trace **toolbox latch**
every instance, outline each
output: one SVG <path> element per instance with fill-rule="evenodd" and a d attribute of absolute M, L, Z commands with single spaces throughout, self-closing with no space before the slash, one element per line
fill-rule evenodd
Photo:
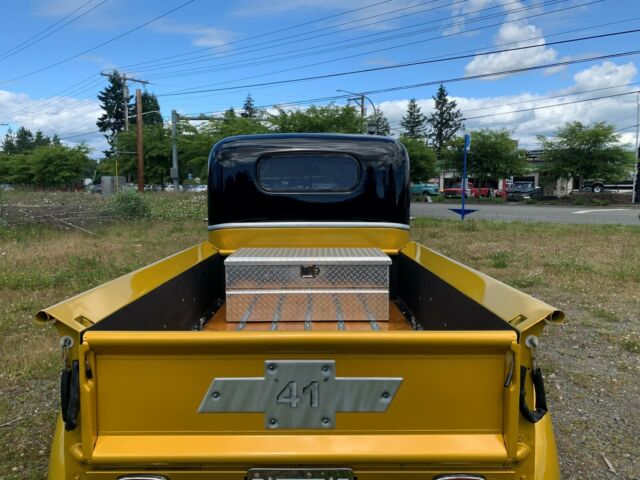
<path fill-rule="evenodd" d="M 316 265 L 312 265 L 304 266 L 305 265 L 301 266 L 301 278 L 316 278 L 319 274 L 320 270 L 318 266 Z"/>

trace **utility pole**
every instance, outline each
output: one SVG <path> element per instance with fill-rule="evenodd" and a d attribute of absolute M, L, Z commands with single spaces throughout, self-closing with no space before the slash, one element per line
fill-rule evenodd
<path fill-rule="evenodd" d="M 127 82 L 128 81 L 140 83 L 145 85 L 150 82 L 130 77 L 123 73 L 119 75 L 123 84 L 123 104 L 125 124 L 124 127 L 124 131 L 129 131 L 129 114 L 128 110 L 129 92 Z M 100 75 L 110 77 L 110 73 L 101 72 Z"/>
<path fill-rule="evenodd" d="M 632 204 L 640 203 L 640 131 L 640 90 L 636 94 L 636 134 L 635 157 L 635 166 L 633 186 L 632 199 Z"/>
<path fill-rule="evenodd" d="M 218 118 L 214 116 L 201 114 L 199 115 L 184 115 L 178 114 L 176 110 L 172 110 L 171 114 L 172 130 L 171 140 L 172 142 L 172 166 L 170 170 L 170 176 L 173 180 L 173 184 L 176 190 L 178 189 L 179 178 L 178 163 L 177 138 L 177 124 L 180 118 L 187 120 L 214 120 Z"/>
<path fill-rule="evenodd" d="M 144 191 L 144 161 L 143 138 L 143 126 L 142 103 L 142 93 L 140 89 L 136 89 L 136 132 L 137 166 L 137 176 L 138 192 L 143 193 Z"/>
<path fill-rule="evenodd" d="M 350 94 L 355 96 L 355 98 L 347 98 L 348 101 L 355 101 L 359 103 L 360 109 L 360 114 L 363 125 L 363 133 L 367 133 L 367 127 L 364 123 L 365 113 L 365 99 L 369 101 L 373 108 L 374 114 L 377 119 L 378 115 L 378 111 L 376 107 L 374 102 L 367 96 L 363 93 L 356 93 L 352 92 L 342 89 L 337 89 L 336 92 L 342 92 Z M 373 134 L 377 134 L 377 123 Z"/>
<path fill-rule="evenodd" d="M 178 115 L 176 110 L 172 110 L 171 112 L 172 132 L 171 136 L 172 142 L 172 167 L 170 170 L 170 177 L 173 181 L 174 191 L 178 191 L 179 176 L 178 169 L 178 163 L 177 140 L 177 131 Z"/>

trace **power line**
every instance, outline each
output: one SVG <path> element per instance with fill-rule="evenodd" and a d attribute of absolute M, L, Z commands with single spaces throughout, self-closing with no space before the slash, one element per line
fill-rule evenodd
<path fill-rule="evenodd" d="M 441 35 L 398 45 L 368 51 L 361 53 L 335 58 L 328 60 L 289 68 L 257 75 L 204 85 L 194 88 L 222 85 L 250 79 L 262 77 L 290 71 L 296 71 L 303 68 L 327 64 L 342 60 L 350 59 L 381 52 L 428 42 L 441 39 L 447 37 L 457 36 L 466 33 L 474 32 L 509 23 L 513 23 L 525 19 L 547 15 L 570 9 L 577 8 L 587 4 L 580 4 L 548 12 L 526 16 L 512 21 L 494 23 L 473 29 Z M 588 3 L 595 3 L 603 0 L 596 0 Z M 168 93 L 179 93 L 185 91 L 170 92 Z M 556 2 L 565 0 L 555 0 Z M 446 58 L 442 56 L 437 58 Z M 516 44 L 519 42 L 511 42 Z M 439 28 L 434 29 L 439 31 Z"/>
<path fill-rule="evenodd" d="M 590 57 L 580 59 L 570 60 L 527 67 L 512 69 L 501 71 L 462 77 L 456 77 L 445 79 L 406 85 L 391 87 L 380 89 L 362 92 L 370 95 L 408 89 L 418 88 L 426 86 L 431 86 L 439 84 L 445 84 L 493 77 L 513 74 L 536 70 L 583 63 L 627 56 L 631 56 L 640 54 L 640 50 L 635 50 Z"/>
<path fill-rule="evenodd" d="M 109 0 L 104 0 L 100 3 L 96 5 L 72 19 L 45 35 L 39 38 L 37 38 L 68 18 L 92 2 L 94 0 L 90 0 L 85 3 L 71 12 L 61 19 L 42 31 L 23 42 L 0 54 L 0 60 L 4 60 L 11 57 L 24 50 L 36 44 L 49 37 L 60 30 L 82 18 L 98 8 Z"/>
<path fill-rule="evenodd" d="M 438 59 L 453 55 L 457 55 L 470 52 L 476 52 L 485 48 L 491 48 L 507 46 L 535 40 L 545 40 L 544 36 L 539 37 L 531 37 L 515 41 L 498 44 L 492 47 L 483 47 L 453 52 L 449 52 L 445 54 L 429 58 L 432 59 Z M 546 35 L 547 38 L 554 37 L 571 33 L 599 28 L 638 20 L 640 17 L 637 17 L 613 22 L 608 22 L 589 26 Z M 204 98 L 209 98 L 213 96 L 227 95 L 224 91 L 219 93 L 199 95 L 190 97 L 193 99 Z M 254 90 L 261 90 L 269 88 L 273 88 L 273 86 L 268 86 L 251 89 Z M 338 96 L 333 96 L 332 99 L 336 99 L 341 98 Z M 171 102 L 173 99 L 166 99 L 165 102 Z M 303 66 L 298 68 L 303 68 Z"/>
<path fill-rule="evenodd" d="M 163 18 L 180 9 L 181 9 L 194 2 L 196 0 L 189 0 L 176 7 L 160 15 L 137 26 L 127 31 L 101 43 L 64 59 L 36 70 L 8 80 L 0 81 L 0 84 L 16 81 L 43 72 L 72 60 L 118 40 L 142 28 Z"/>
<path fill-rule="evenodd" d="M 252 36 L 226 43 L 224 47 L 254 39 L 263 37 L 315 23 L 334 18 L 352 13 L 377 6 L 385 3 L 389 3 L 392 0 L 385 0 L 354 9 L 348 10 L 347 11 L 313 20 L 287 27 Z M 156 59 L 140 62 L 123 66 L 123 68 L 134 68 L 144 64 L 153 63 L 179 57 L 193 55 L 201 52 L 215 50 L 224 46 L 213 46 L 205 48 L 164 57 L 160 57 Z"/>
<path fill-rule="evenodd" d="M 581 103 L 614 98 L 636 93 L 636 91 L 631 91 L 622 93 L 603 96 L 593 98 L 576 100 L 567 102 L 558 103 L 551 105 L 547 105 L 528 108 L 509 111 L 507 112 L 499 112 L 491 114 L 480 115 L 472 117 L 466 117 L 462 120 L 472 120 L 503 115 L 525 112 L 543 109 L 576 104 Z"/>
<path fill-rule="evenodd" d="M 377 71 L 450 61 L 514 51 L 545 47 L 551 45 L 562 44 L 640 32 L 640 28 L 619 32 L 614 32 L 571 39 L 548 42 L 547 44 L 518 47 L 471 54 L 461 55 L 437 59 L 426 60 L 401 64 L 341 72 L 305 77 L 229 87 L 178 92 L 163 94 L 157 96 L 171 96 L 241 89 L 272 85 L 277 85 L 323 79 Z M 609 58 L 637 54 L 640 50 L 601 56 L 555 63 L 548 67 L 581 63 L 595 59 Z M 466 80 L 510 73 L 511 71 L 462 77 Z M 538 66 L 513 70 L 517 72 L 546 67 Z M 447 83 L 453 81 L 462 81 L 458 78 L 445 81 L 439 81 L 435 83 Z"/>
<path fill-rule="evenodd" d="M 640 82 L 630 82 L 632 83 L 621 84 L 613 86 L 594 89 L 586 90 L 575 92 L 556 95 L 525 100 L 497 105 L 487 106 L 470 109 L 465 109 L 465 112 L 469 112 L 473 111 L 484 110 L 488 108 L 498 108 L 526 103 L 535 102 L 548 99 L 561 98 L 599 91 L 608 90 L 623 87 L 636 85 L 640 84 Z"/>
<path fill-rule="evenodd" d="M 53 94 L 49 100 L 46 100 L 39 104 L 21 108 L 12 112 L 7 113 L 8 116 L 12 116 L 19 113 L 28 113 L 45 108 L 49 108 L 60 104 L 67 101 L 56 97 L 63 94 L 74 95 L 95 87 L 102 82 L 101 78 L 97 83 L 94 79 L 99 76 L 97 74 L 93 74 L 88 77 L 61 90 Z M 94 81 L 80 88 L 73 88 L 88 82 L 93 79 Z"/>
<path fill-rule="evenodd" d="M 377 21 L 355 26 L 348 29 L 340 30 L 343 26 L 364 21 L 368 19 L 376 18 L 396 12 L 414 8 L 421 5 L 434 3 L 441 0 L 430 0 L 411 6 L 393 10 L 363 18 L 342 23 L 325 28 L 308 31 L 264 42 L 248 45 L 232 51 L 226 55 L 222 53 L 199 55 L 189 59 L 157 63 L 146 68 L 145 71 L 158 69 L 170 65 L 185 65 L 204 62 L 211 61 L 212 57 L 216 60 L 221 57 L 229 57 L 240 56 L 264 50 L 271 50 L 274 48 L 294 44 L 298 44 L 302 41 L 306 41 L 339 33 L 331 30 L 339 30 L 340 34 L 373 25 L 423 13 L 451 6 L 460 3 L 466 2 L 469 0 L 457 0 L 449 5 L 445 4 L 438 6 Z M 299 37 L 310 35 L 317 32 L 323 32 L 322 34 L 300 39 Z M 368 36 L 388 33 L 388 31 L 371 34 L 359 38 L 364 38 Z M 292 38 L 299 38 L 295 41 L 287 41 L 273 45 L 274 43 L 292 39 Z M 390 30 L 395 31 L 410 28 L 409 26 Z M 339 42 L 332 42 L 324 46 L 344 42 L 344 40 Z M 259 48 L 252 50 L 242 51 L 257 46 Z M 490 7 L 489 9 L 501 8 L 499 7 Z M 280 55 L 284 52 L 282 52 L 273 55 Z"/>
<path fill-rule="evenodd" d="M 640 82 L 633 82 L 622 84 L 606 87 L 556 95 L 549 96 L 515 102 L 505 103 L 507 104 L 487 105 L 479 108 L 469 109 L 463 109 L 465 113 L 473 111 L 491 109 L 526 103 L 536 102 L 558 98 L 561 98 L 617 88 L 639 85 Z M 336 95 L 331 96 L 291 101 L 284 101 L 276 103 L 256 106 L 255 109 L 264 109 L 282 106 L 306 104 L 312 104 L 320 102 L 344 99 L 351 95 Z M 207 114 L 222 114 L 224 110 L 203 113 Z"/>
<path fill-rule="evenodd" d="M 357 43 L 353 43 L 331 48 L 325 48 L 329 45 L 343 44 L 350 41 L 388 34 L 390 32 L 375 33 L 322 45 L 320 50 L 313 51 L 317 46 L 291 50 L 270 55 L 226 63 L 213 67 L 170 72 L 163 74 L 150 75 L 149 78 L 168 78 L 193 74 L 201 74 L 226 70 L 232 68 L 222 69 L 219 66 L 235 65 L 233 68 L 243 68 L 262 64 L 307 57 L 337 51 L 408 37 L 445 28 L 448 29 L 469 23 L 474 23 L 489 19 L 504 16 L 503 12 L 484 16 L 429 28 L 376 39 L 372 39 Z M 530 18 L 552 14 L 557 12 L 576 8 L 593 3 L 597 3 L 604 0 L 594 0 L 590 2 L 529 16 L 521 17 L 516 20 L 491 24 L 462 32 L 453 32 L 415 41 L 328 60 L 247 77 L 211 84 L 202 85 L 196 88 L 219 85 L 232 82 L 267 76 L 308 67 L 321 65 L 371 54 L 455 36 L 486 29 L 506 23 L 512 23 Z M 391 30 L 393 32 L 448 20 L 450 16 L 437 19 Z M 516 10 L 519 12 L 556 4 L 566 2 L 566 0 L 552 0 L 540 5 L 524 7 Z M 503 7 L 504 5 L 476 10 L 456 17 L 462 17 Z M 304 52 L 300 54 L 276 58 L 279 55 L 286 55 L 297 52 Z M 260 48 L 247 53 L 257 52 L 264 49 Z M 518 4 L 518 0 L 505 5 Z"/>

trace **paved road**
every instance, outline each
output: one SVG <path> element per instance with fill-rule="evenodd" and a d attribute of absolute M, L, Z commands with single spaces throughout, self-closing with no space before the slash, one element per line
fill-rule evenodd
<path fill-rule="evenodd" d="M 513 221 L 548 222 L 559 223 L 596 224 L 619 224 L 640 226 L 640 208 L 620 206 L 610 207 L 558 206 L 545 206 L 511 203 L 507 204 L 471 204 L 466 207 L 479 209 L 468 218 Z M 453 208 L 459 208 L 460 204 L 442 203 L 412 203 L 410 213 L 414 216 L 428 216 L 442 218 L 460 218 L 448 209 Z"/>

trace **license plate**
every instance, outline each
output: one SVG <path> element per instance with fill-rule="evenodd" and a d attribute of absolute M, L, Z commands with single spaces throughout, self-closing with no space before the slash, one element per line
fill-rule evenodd
<path fill-rule="evenodd" d="M 319 469 L 314 468 L 304 469 L 280 469 L 254 468 L 247 471 L 247 480 L 354 480 L 353 470 L 347 468 Z"/>

